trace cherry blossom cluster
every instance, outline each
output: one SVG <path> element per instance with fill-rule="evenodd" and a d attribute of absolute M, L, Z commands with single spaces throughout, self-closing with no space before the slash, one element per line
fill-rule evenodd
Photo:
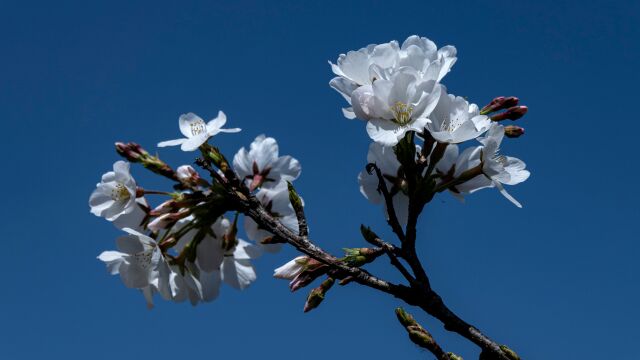
<path fill-rule="evenodd" d="M 253 220 L 245 218 L 244 230 L 250 242 L 238 237 L 238 212 L 228 218 L 225 204 L 215 203 L 218 183 L 206 181 L 191 165 L 179 166 L 175 172 L 157 157 L 151 155 L 135 143 L 116 143 L 116 150 L 129 161 L 139 163 L 151 170 L 175 181 L 174 191 L 168 192 L 146 190 L 139 186 L 131 175 L 129 162 L 117 161 L 110 172 L 105 173 L 89 200 L 92 213 L 110 221 L 125 234 L 116 240 L 117 251 L 105 251 L 97 257 L 106 264 L 109 273 L 120 276 L 125 286 L 141 290 L 149 307 L 153 307 L 153 295 L 157 293 L 164 299 L 179 302 L 188 300 L 193 304 L 215 300 L 223 282 L 237 289 L 244 289 L 257 278 L 251 261 L 265 252 L 277 252 L 282 245 L 269 242 L 271 235 L 259 227 Z M 297 160 L 289 156 L 279 156 L 278 144 L 274 138 L 259 135 L 250 145 L 249 149 L 242 147 L 233 158 L 233 171 L 251 191 L 284 225 L 293 229 L 297 227 L 297 221 L 289 199 L 287 183 L 298 178 L 302 168 Z M 183 151 L 200 150 L 204 152 L 218 151 L 206 143 L 209 138 L 219 133 L 233 133 L 241 130 L 221 128 L 226 122 L 226 115 L 221 111 L 216 118 L 207 122 L 191 112 L 179 117 L 179 127 L 184 138 L 158 143 L 159 147 L 180 145 Z M 151 196 L 164 196 L 165 200 L 152 207 L 147 199 Z"/>
<path fill-rule="evenodd" d="M 112 275 L 119 275 L 126 287 L 140 290 L 151 308 L 155 293 L 167 301 L 197 303 L 212 301 L 218 296 L 222 282 L 241 291 L 257 279 L 252 261 L 265 253 L 277 252 L 286 241 L 256 221 L 256 214 L 238 206 L 238 202 L 253 198 L 275 223 L 307 239 L 307 224 L 301 220 L 302 199 L 292 189 L 292 182 L 300 176 L 301 164 L 290 156 L 281 156 L 275 138 L 258 135 L 248 148 L 240 148 L 229 163 L 211 139 L 219 134 L 239 132 L 240 128 L 223 128 L 227 120 L 221 110 L 215 119 L 207 122 L 192 112 L 179 117 L 179 129 L 184 138 L 157 143 L 158 148 L 178 146 L 185 152 L 199 151 L 196 166 L 182 165 L 175 170 L 136 143 L 116 143 L 116 151 L 127 160 L 117 161 L 97 185 L 89 200 L 91 212 L 113 223 L 124 234 L 116 240 L 117 251 L 104 251 L 98 257 Z M 457 51 L 452 45 L 439 48 L 428 38 L 411 36 L 400 45 L 397 41 L 367 47 L 340 55 L 331 68 L 335 76 L 329 83 L 348 102 L 342 113 L 346 118 L 363 120 L 371 140 L 364 168 L 358 176 L 360 191 L 373 204 L 383 204 L 386 218 L 392 226 L 413 226 L 422 208 L 438 194 L 447 191 L 460 200 L 479 189 L 495 187 L 516 206 L 521 206 L 503 187 L 525 181 L 530 176 L 522 160 L 500 154 L 504 137 L 517 138 L 525 132 L 520 126 L 503 126 L 502 121 L 520 119 L 528 110 L 514 97 L 498 97 L 482 108 L 460 96 L 452 95 L 441 81 L 457 61 Z M 317 307 L 336 279 L 343 280 L 327 262 L 309 255 L 315 248 L 275 269 L 275 277 L 291 280 L 292 291 L 304 287 L 323 275 L 327 279 L 310 292 L 304 311 Z M 130 163 L 136 163 L 174 182 L 171 191 L 148 190 L 138 185 L 130 172 Z M 346 257 L 333 259 L 357 269 L 390 249 L 386 247 L 346 249 Z M 243 229 L 246 240 L 242 239 L 239 229 Z"/>
<path fill-rule="evenodd" d="M 495 187 L 508 199 L 520 208 L 520 203 L 507 193 L 503 185 L 514 185 L 526 180 L 530 176 L 522 160 L 500 154 L 499 150 L 504 137 L 518 137 L 524 134 L 524 129 L 516 126 L 503 126 L 500 122 L 504 120 L 517 120 L 527 112 L 527 107 L 518 105 L 519 99 L 515 97 L 498 97 L 482 109 L 462 97 L 451 94 L 441 81 L 456 62 L 457 50 L 452 46 L 446 46 L 438 49 L 435 43 L 425 37 L 411 36 L 400 45 L 397 41 L 367 47 L 341 55 L 331 67 L 336 76 L 329 84 L 345 98 L 350 106 L 342 110 L 346 118 L 366 121 L 366 131 L 372 140 L 366 161 L 377 165 L 389 187 L 394 206 L 401 223 L 406 224 L 409 204 L 407 173 L 408 167 L 417 167 L 419 180 L 436 192 L 447 190 L 458 198 L 484 188 Z M 373 203 L 384 202 L 379 187 L 379 179 L 373 174 L 364 171 L 359 174 L 360 192 Z M 416 148 L 409 153 L 415 154 L 415 159 L 401 159 L 398 149 L 407 146 Z M 423 145 L 416 144 L 416 140 L 422 140 Z"/>

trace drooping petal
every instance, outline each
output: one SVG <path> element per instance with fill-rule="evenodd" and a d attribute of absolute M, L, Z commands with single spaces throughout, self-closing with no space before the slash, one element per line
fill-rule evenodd
<path fill-rule="evenodd" d="M 208 140 L 209 137 L 207 133 L 202 133 L 200 134 L 192 137 L 183 142 L 181 146 L 181 150 L 186 151 L 193 151 L 197 149 Z"/>
<path fill-rule="evenodd" d="M 181 145 L 188 140 L 185 138 L 181 138 L 183 139 L 179 139 L 164 141 L 160 142 L 156 145 L 159 147 L 164 147 Z"/>
<path fill-rule="evenodd" d="M 500 182 L 496 181 L 494 181 L 495 186 L 497 187 L 501 194 L 516 206 L 519 208 L 522 208 L 522 205 L 512 196 L 506 191 Z"/>
<path fill-rule="evenodd" d="M 207 302 L 210 302 L 214 300 L 218 297 L 221 283 L 221 272 L 218 270 L 209 273 L 205 272 L 201 272 L 199 279 L 201 284 L 202 290 L 202 299 Z"/>
<path fill-rule="evenodd" d="M 121 264 L 125 261 L 124 258 L 126 254 L 116 251 L 103 251 L 97 258 L 102 261 L 106 264 L 108 270 L 111 275 L 115 275 L 119 273 L 119 268 Z"/>
<path fill-rule="evenodd" d="M 222 267 L 222 280 L 229 285 L 237 289 L 242 290 L 249 286 L 252 282 L 256 280 L 256 275 L 255 270 L 248 260 L 238 260 L 231 257 L 225 257 Z"/>

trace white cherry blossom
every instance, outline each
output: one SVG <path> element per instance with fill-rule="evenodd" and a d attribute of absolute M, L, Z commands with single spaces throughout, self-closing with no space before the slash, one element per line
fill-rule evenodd
<path fill-rule="evenodd" d="M 355 51 L 350 51 L 346 54 L 340 54 L 335 65 L 329 61 L 333 72 L 337 76 L 330 81 L 330 86 L 340 93 L 351 104 L 351 95 L 354 90 L 363 85 L 371 85 L 376 78 L 375 69 L 393 69 L 397 65 L 399 48 L 397 40 L 391 42 L 379 45 L 373 44 Z M 343 111 L 346 117 L 351 118 L 355 118 L 352 108 L 345 108 Z"/>
<path fill-rule="evenodd" d="M 393 73 L 401 70 L 410 72 L 423 81 L 433 80 L 438 83 L 450 70 L 457 59 L 455 46 L 446 46 L 440 49 L 429 39 L 414 35 L 407 38 L 400 47 L 396 41 L 377 45 L 373 44 L 356 51 L 350 51 L 346 54 L 341 54 L 338 58 L 336 64 L 330 63 L 333 73 L 337 76 L 330 81 L 330 86 L 340 93 L 348 102 L 352 105 L 352 93 L 361 86 L 370 85 L 379 79 L 389 79 Z M 343 108 L 344 116 L 350 119 L 355 118 L 354 107 Z"/>
<path fill-rule="evenodd" d="M 247 185 L 252 191 L 259 187 L 270 188 L 274 188 L 285 181 L 292 181 L 298 178 L 301 172 L 301 166 L 297 159 L 287 156 L 279 156 L 279 148 L 275 139 L 264 135 L 258 135 L 251 144 L 248 152 L 243 146 L 235 155 L 233 161 L 233 166 L 235 171 L 240 179 L 244 179 Z"/>
<path fill-rule="evenodd" d="M 158 143 L 158 147 L 174 146 L 181 145 L 182 151 L 193 151 L 197 149 L 211 137 L 221 132 L 228 133 L 235 133 L 242 130 L 238 128 L 223 129 L 222 126 L 224 126 L 227 120 L 226 115 L 220 110 L 218 116 L 214 119 L 206 123 L 203 119 L 192 113 L 182 114 L 179 119 L 179 127 L 181 132 L 186 138 L 166 141 Z"/>
<path fill-rule="evenodd" d="M 167 264 L 157 243 L 151 238 L 132 229 L 127 228 L 122 229 L 129 234 L 116 240 L 118 251 L 104 251 L 97 258 L 105 263 L 110 274 L 114 275 L 119 274 L 121 279 L 126 287 L 139 289 L 142 290 L 149 306 L 153 305 L 150 296 L 155 292 L 159 292 L 164 298 L 170 298 L 169 279 L 171 272 Z"/>
<path fill-rule="evenodd" d="M 479 107 L 475 104 L 470 104 L 462 97 L 447 94 L 443 86 L 443 91 L 437 104 L 428 118 L 432 121 L 425 126 L 435 140 L 439 142 L 456 144 L 476 138 L 488 130 L 492 123 L 491 119 L 485 115 L 480 115 Z"/>
<path fill-rule="evenodd" d="M 96 190 L 90 195 L 89 204 L 91 208 L 91 213 L 105 218 L 109 221 L 113 221 L 123 214 L 127 214 L 135 210 L 136 204 L 136 183 L 129 171 L 130 163 L 123 161 L 117 161 L 113 166 L 113 171 L 108 172 L 103 175 L 100 183 L 96 185 Z"/>
<path fill-rule="evenodd" d="M 494 123 L 488 131 L 485 137 L 478 139 L 483 145 L 465 149 L 459 156 L 457 146 L 449 145 L 442 160 L 438 164 L 437 169 L 442 173 L 447 173 L 454 169 L 453 177 L 458 178 L 464 173 L 472 169 L 481 168 L 481 174 L 453 187 L 454 193 L 461 194 L 471 193 L 484 188 L 496 186 L 501 194 L 518 207 L 523 206 L 507 192 L 503 185 L 515 185 L 524 181 L 530 176 L 530 172 L 525 170 L 526 164 L 519 159 L 499 154 L 499 147 L 504 137 L 504 126 Z"/>
<path fill-rule="evenodd" d="M 438 102 L 441 92 L 441 86 L 432 80 L 423 81 L 410 72 L 406 71 L 400 71 L 393 74 L 389 80 L 383 79 L 377 80 L 371 85 L 363 86 L 352 92 L 352 102 L 355 113 L 358 118 L 368 121 L 366 129 L 371 139 L 384 146 L 392 146 L 397 144 L 405 135 L 407 131 L 422 131 L 429 122 L 428 117 Z"/>
<path fill-rule="evenodd" d="M 400 68 L 407 67 L 416 71 L 422 79 L 440 81 L 446 75 L 457 60 L 457 52 L 455 47 L 449 45 L 438 49 L 435 43 L 426 37 L 420 37 L 416 35 L 412 35 L 404 41 L 399 51 L 399 57 L 397 66 Z"/>

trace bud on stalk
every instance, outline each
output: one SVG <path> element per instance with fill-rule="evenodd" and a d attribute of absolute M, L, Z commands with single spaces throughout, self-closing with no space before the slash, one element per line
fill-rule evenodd
<path fill-rule="evenodd" d="M 516 106 L 520 100 L 516 97 L 505 97 L 501 96 L 495 98 L 487 105 L 480 110 L 480 115 L 484 115 L 501 110 Z"/>
<path fill-rule="evenodd" d="M 321 276 L 327 273 L 328 269 L 328 266 L 314 259 L 310 259 L 305 266 L 303 271 L 293 278 L 289 285 L 291 291 L 293 292 L 308 285 L 316 279 Z"/>
<path fill-rule="evenodd" d="M 346 256 L 340 259 L 350 266 L 356 267 L 360 267 L 366 264 L 371 262 L 381 255 L 383 254 L 383 250 L 379 248 L 344 248 Z"/>
<path fill-rule="evenodd" d="M 312 290 L 309 294 L 305 303 L 303 312 L 307 312 L 318 307 L 324 299 L 325 295 L 328 291 L 333 285 L 335 280 L 330 277 L 325 280 L 317 287 Z"/>
<path fill-rule="evenodd" d="M 152 156 L 138 144 L 131 142 L 126 144 L 119 142 L 115 142 L 116 152 L 128 160 L 135 163 L 141 163 L 146 168 L 153 172 L 161 175 L 176 181 L 178 181 L 178 178 L 174 170 L 156 156 Z"/>
<path fill-rule="evenodd" d="M 522 117 L 527 113 L 528 109 L 526 106 L 514 106 L 501 113 L 495 114 L 491 116 L 491 120 L 495 121 L 510 120 L 514 121 Z"/>
<path fill-rule="evenodd" d="M 168 228 L 171 225 L 175 223 L 179 220 L 184 218 L 188 216 L 192 212 L 189 210 L 185 210 L 175 213 L 166 213 L 161 215 L 152 221 L 147 225 L 147 228 L 152 231 L 155 232 Z"/>

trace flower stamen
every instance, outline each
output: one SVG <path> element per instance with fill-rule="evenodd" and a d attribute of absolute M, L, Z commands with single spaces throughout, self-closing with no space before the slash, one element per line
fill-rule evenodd
<path fill-rule="evenodd" d="M 128 190 L 125 185 L 121 183 L 117 183 L 113 189 L 111 191 L 111 198 L 115 201 L 129 200 L 130 196 L 131 196 Z"/>
<path fill-rule="evenodd" d="M 192 136 L 195 136 L 204 133 L 206 130 L 206 126 L 204 122 L 205 121 L 196 121 L 190 124 L 189 125 Z"/>
<path fill-rule="evenodd" d="M 411 115 L 414 108 L 413 107 L 399 101 L 391 107 L 391 111 L 392 111 L 394 115 L 394 120 L 392 120 L 402 126 L 407 125 L 411 120 Z"/>

